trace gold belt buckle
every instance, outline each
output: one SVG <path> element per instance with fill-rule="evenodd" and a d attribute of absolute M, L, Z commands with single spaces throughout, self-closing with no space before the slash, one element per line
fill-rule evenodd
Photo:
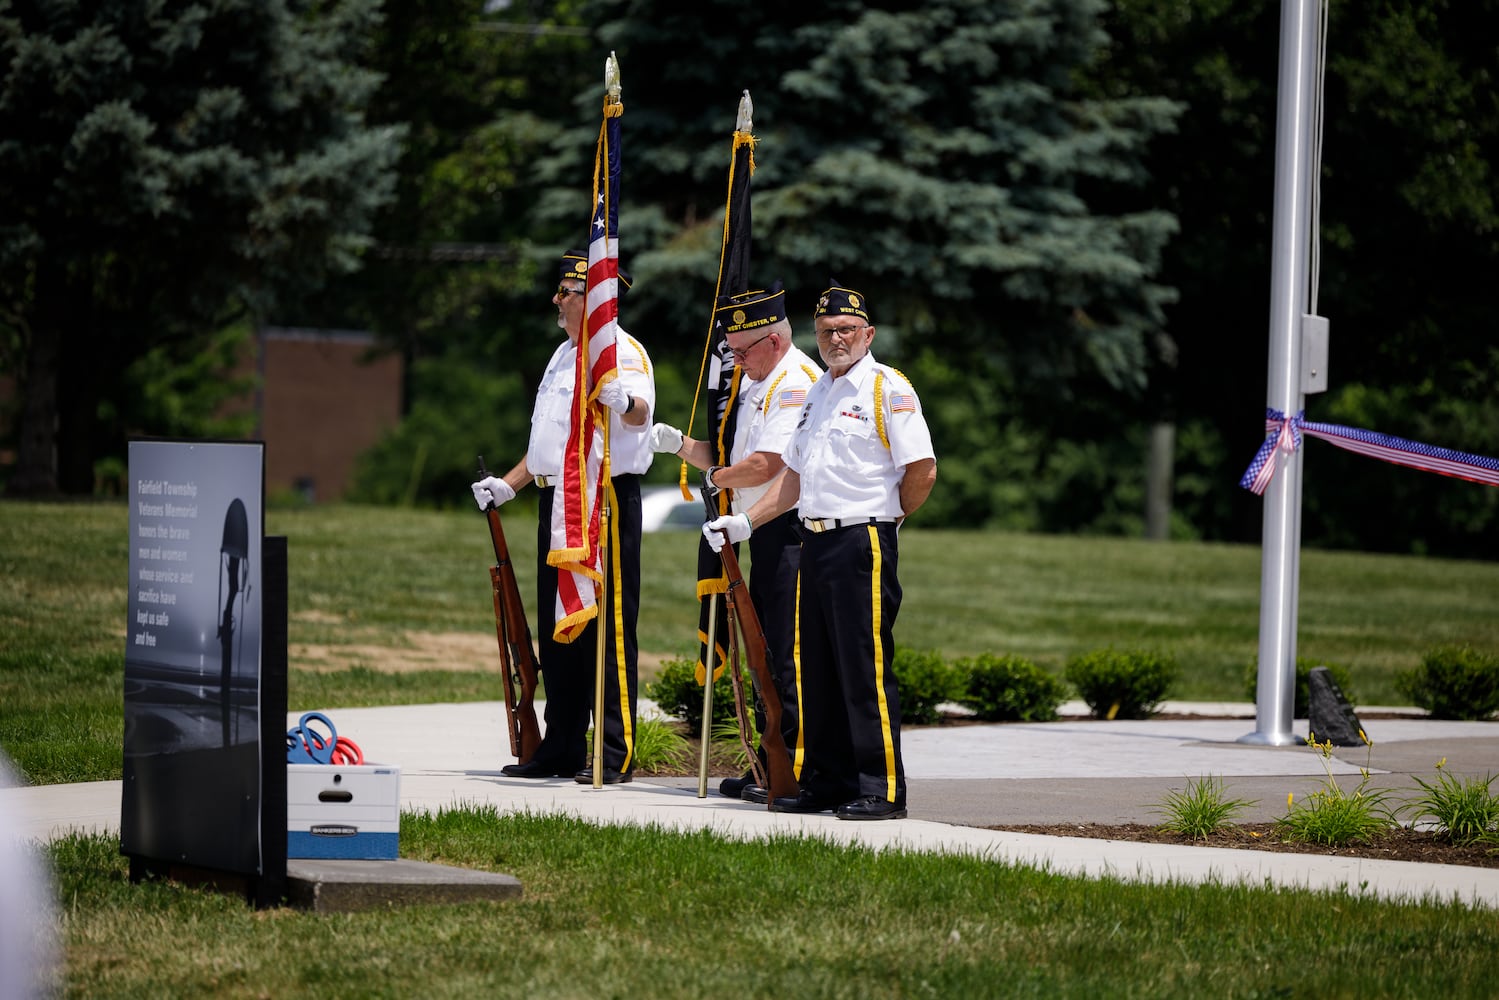
<path fill-rule="evenodd" d="M 539 475 L 534 477 L 534 484 L 540 489 L 548 488 L 549 484 L 549 477 Z"/>

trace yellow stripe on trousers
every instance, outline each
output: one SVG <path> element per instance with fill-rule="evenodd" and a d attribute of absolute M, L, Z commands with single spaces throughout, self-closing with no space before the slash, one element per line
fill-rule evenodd
<path fill-rule="evenodd" d="M 895 748 L 892 736 L 888 703 L 886 697 L 884 671 L 884 657 L 882 641 L 882 553 L 876 524 L 870 524 L 867 528 L 870 542 L 872 559 L 871 580 L 871 618 L 874 653 L 874 677 L 877 694 L 881 724 L 881 733 L 885 757 L 885 768 L 887 785 L 886 800 L 894 802 L 896 797 Z"/>
<path fill-rule="evenodd" d="M 795 680 L 795 693 L 797 701 L 797 728 L 792 763 L 794 775 L 800 782 L 805 759 L 804 730 L 805 710 L 802 699 L 802 659 L 800 613 L 801 574 L 799 570 L 796 576 L 794 604 L 793 658 Z"/>
<path fill-rule="evenodd" d="M 622 576 L 622 562 L 617 521 L 611 516 L 608 543 L 611 568 L 610 609 L 614 625 L 615 660 L 625 754 L 624 760 L 620 768 L 621 772 L 629 772 L 632 768 L 634 743 L 633 720 L 629 707 L 629 695 L 624 637 L 623 598 L 619 583 Z M 612 478 L 607 480 L 606 496 L 612 512 L 620 509 Z M 595 719 L 594 725 L 596 741 L 602 739 L 605 728 L 603 719 Z M 603 620 L 598 623 L 603 628 Z"/>

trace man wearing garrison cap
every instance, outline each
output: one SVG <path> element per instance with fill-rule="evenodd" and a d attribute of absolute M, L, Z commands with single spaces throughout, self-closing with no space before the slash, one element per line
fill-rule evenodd
<path fill-rule="evenodd" d="M 779 798 L 770 804 L 779 811 L 834 811 L 841 820 L 897 819 L 908 814 L 899 734 L 900 702 L 893 666 L 893 629 L 902 594 L 896 573 L 898 525 L 927 499 L 935 482 L 937 463 L 916 392 L 904 374 L 875 360 L 869 349 L 876 333 L 864 296 L 835 282 L 817 300 L 813 321 L 826 373 L 813 385 L 782 457 L 786 467 L 754 505 L 706 523 L 704 533 L 712 547 L 753 537 L 767 521 L 796 507 L 802 534 L 797 604 L 797 669 L 803 697 L 800 737 L 805 756 L 798 775 L 800 794 L 795 798 Z"/>
<path fill-rule="evenodd" d="M 597 727 L 604 737 L 605 784 L 631 781 L 637 693 L 637 624 L 639 601 L 641 518 L 639 479 L 655 457 L 650 447 L 649 420 L 656 399 L 651 364 L 644 347 L 620 327 L 616 338 L 617 376 L 599 388 L 599 399 L 610 411 L 610 465 L 618 506 L 613 515 L 620 552 L 619 596 L 622 603 L 624 662 L 617 664 L 612 615 L 603 610 L 572 643 L 557 643 L 553 636 L 559 570 L 546 562 L 551 545 L 552 506 L 566 451 L 574 392 L 576 359 L 586 308 L 587 254 L 571 249 L 560 260 L 558 286 L 552 297 L 557 324 L 566 334 L 543 374 L 534 403 L 528 450 L 504 477 L 490 476 L 471 485 L 480 510 L 507 502 L 528 484 L 535 483 L 540 495 L 537 541 L 537 608 L 545 626 L 536 630 L 541 674 L 545 689 L 545 734 L 528 763 L 505 765 L 500 772 L 508 777 L 535 778 L 569 777 L 590 785 L 594 779 L 587 761 L 587 732 L 593 708 L 599 619 L 607 620 L 605 717 Z M 618 274 L 617 296 L 622 300 L 631 283 L 623 269 Z M 624 720 L 620 693 L 626 691 L 631 718 Z"/>
<path fill-rule="evenodd" d="M 732 397 L 736 411 L 734 439 L 729 450 L 730 465 L 713 467 L 714 451 L 709 441 L 687 438 L 674 426 L 660 422 L 651 429 L 652 448 L 659 453 L 669 452 L 700 469 L 707 469 L 712 486 L 731 491 L 732 511 L 743 512 L 759 499 L 784 466 L 781 454 L 795 426 L 808 390 L 822 372 L 793 342 L 782 285 L 778 280 L 768 288 L 719 298 L 714 311 L 715 332 L 723 335 L 735 362 Z M 800 543 L 795 531 L 795 512 L 788 511 L 758 528 L 749 541 L 751 568 L 748 593 L 766 634 L 770 667 L 782 704 L 782 730 L 789 746 L 795 746 L 798 698 L 794 660 L 794 595 Z M 752 770 L 719 783 L 720 794 L 737 799 L 754 787 Z M 756 705 L 756 722 L 763 733 L 763 711 Z"/>

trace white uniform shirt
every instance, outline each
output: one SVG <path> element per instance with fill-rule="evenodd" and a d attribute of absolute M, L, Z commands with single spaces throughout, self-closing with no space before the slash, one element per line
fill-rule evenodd
<path fill-rule="evenodd" d="M 576 347 L 569 338 L 560 344 L 550 360 L 539 385 L 534 406 L 527 455 L 527 466 L 532 475 L 551 477 L 560 475 L 567 446 L 575 381 Z M 648 470 L 654 455 L 650 447 L 649 433 L 655 396 L 653 376 L 648 356 L 640 343 L 621 330 L 616 341 L 617 375 L 627 392 L 647 408 L 645 423 L 637 428 L 625 425 L 618 414 L 610 413 L 610 462 L 612 474 L 641 474 Z"/>
<path fill-rule="evenodd" d="M 899 489 L 907 463 L 935 457 L 930 435 L 915 391 L 902 375 L 867 354 L 840 378 L 825 373 L 812 387 L 794 433 L 783 454 L 786 465 L 800 475 L 799 514 L 806 518 L 898 517 L 905 513 L 900 506 Z"/>
<path fill-rule="evenodd" d="M 729 456 L 732 465 L 757 452 L 767 452 L 780 456 L 793 434 L 809 389 L 823 371 L 804 352 L 793 346 L 766 377 L 758 381 L 742 379 L 736 406 L 735 435 Z M 733 512 L 746 512 L 770 487 L 769 481 L 764 484 L 733 488 Z"/>

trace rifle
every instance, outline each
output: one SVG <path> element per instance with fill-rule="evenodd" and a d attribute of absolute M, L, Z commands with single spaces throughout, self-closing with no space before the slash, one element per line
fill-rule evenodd
<path fill-rule="evenodd" d="M 538 672 L 534 648 L 497 507 L 491 504 L 486 510 L 496 561 L 490 569 L 501 667 L 505 680 L 505 703 L 510 749 L 521 764 L 528 763 L 542 740 L 534 706 Z M 481 454 L 478 458 L 480 478 L 488 478 L 489 474 Z"/>
<path fill-rule="evenodd" d="M 781 729 L 782 704 L 768 665 L 768 646 L 757 611 L 749 599 L 734 549 L 726 542 L 719 550 L 728 584 L 725 595 L 731 631 L 736 626 L 744 638 L 744 650 L 756 691 L 764 709 L 765 723 L 761 735 L 761 746 L 765 753 L 769 781 L 767 806 L 773 805 L 775 798 L 795 798 L 799 793 L 799 787 Z M 715 500 L 717 489 L 710 484 L 708 473 L 702 474 L 702 494 L 710 521 L 720 514 Z"/>

